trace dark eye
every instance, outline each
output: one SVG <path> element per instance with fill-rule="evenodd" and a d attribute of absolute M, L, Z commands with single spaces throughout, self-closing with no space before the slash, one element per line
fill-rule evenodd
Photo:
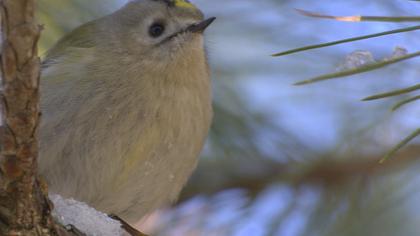
<path fill-rule="evenodd" d="M 155 38 L 161 36 L 163 33 L 165 29 L 164 25 L 160 23 L 155 23 L 151 25 L 149 29 L 149 35 Z"/>

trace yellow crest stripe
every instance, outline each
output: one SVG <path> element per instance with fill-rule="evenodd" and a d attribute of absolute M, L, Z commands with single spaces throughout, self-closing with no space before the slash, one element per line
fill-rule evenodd
<path fill-rule="evenodd" d="M 196 8 L 193 4 L 184 0 L 174 0 L 174 3 L 176 7 L 192 8 Z"/>

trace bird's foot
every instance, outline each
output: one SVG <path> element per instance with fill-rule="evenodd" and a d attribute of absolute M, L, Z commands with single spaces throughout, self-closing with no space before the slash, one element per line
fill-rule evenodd
<path fill-rule="evenodd" d="M 121 223 L 121 227 L 128 233 L 132 236 L 147 236 L 147 235 L 139 231 L 130 225 L 118 216 L 113 214 L 110 214 L 109 217 L 115 220 L 120 222 Z"/>
<path fill-rule="evenodd" d="M 62 232 L 58 234 L 60 235 L 66 235 L 83 236 L 88 236 L 79 230 L 73 225 L 70 224 L 63 227 L 62 225 L 59 230 L 60 231 Z M 65 229 L 65 233 L 64 231 Z"/>

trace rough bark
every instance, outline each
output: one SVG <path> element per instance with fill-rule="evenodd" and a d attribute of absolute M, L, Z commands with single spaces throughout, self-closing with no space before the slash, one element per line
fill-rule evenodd
<path fill-rule="evenodd" d="M 1 82 L 0 111 L 1 115 L 0 140 L 0 235 L 23 235 L 27 236 L 38 235 L 58 235 L 55 225 L 50 215 L 51 206 L 47 197 L 46 189 L 42 188 L 37 176 L 36 166 L 38 153 L 37 130 L 40 118 L 38 89 L 40 76 L 40 60 L 37 54 L 37 42 L 41 31 L 40 26 L 36 24 L 34 18 L 35 0 L 0 0 L 1 36 Z"/>
<path fill-rule="evenodd" d="M 55 223 L 51 215 L 52 204 L 48 198 L 48 191 L 46 185 L 38 178 L 37 171 L 38 145 L 37 135 L 40 120 L 39 95 L 40 69 L 40 60 L 37 54 L 37 43 L 40 35 L 41 27 L 35 22 L 35 0 L 0 0 L 0 70 L 1 74 L 0 81 L 0 236 L 11 236 L 84 236 L 84 234 L 73 227 L 64 227 Z"/>

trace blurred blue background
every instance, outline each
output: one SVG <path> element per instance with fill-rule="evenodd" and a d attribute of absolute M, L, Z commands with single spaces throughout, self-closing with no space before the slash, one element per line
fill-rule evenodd
<path fill-rule="evenodd" d="M 305 86 L 291 86 L 296 81 L 335 71 L 345 62 L 346 56 L 358 50 L 369 51 L 377 61 L 391 56 L 396 47 L 404 48 L 410 53 L 420 50 L 419 32 L 415 31 L 303 52 L 283 57 L 270 57 L 273 53 L 297 47 L 390 30 L 416 24 L 366 22 L 354 23 L 317 19 L 302 16 L 294 9 L 303 9 L 333 15 L 362 15 L 399 16 L 416 15 L 420 10 L 420 2 L 405 0 L 364 1 L 360 0 L 315 1 L 301 0 L 224 1 L 220 0 L 194 0 L 195 4 L 208 16 L 217 16 L 217 21 L 210 27 L 206 35 L 214 87 L 215 118 L 213 127 L 199 166 L 177 205 L 171 209 L 162 210 L 140 224 L 140 228 L 154 235 L 235 235 L 242 236 L 277 235 L 281 236 L 316 235 L 420 235 L 419 219 L 420 215 L 419 167 L 420 143 L 417 138 L 385 164 L 379 165 L 378 161 L 386 152 L 420 125 L 420 102 L 412 103 L 394 113 L 389 108 L 405 96 L 369 102 L 359 101 L 366 96 L 417 84 L 420 77 L 419 58 L 396 64 L 377 71 Z M 46 27 L 39 47 L 43 53 L 66 32 L 85 22 L 118 9 L 127 1 L 109 0 L 94 1 L 71 0 L 39 0 L 39 19 Z"/>

